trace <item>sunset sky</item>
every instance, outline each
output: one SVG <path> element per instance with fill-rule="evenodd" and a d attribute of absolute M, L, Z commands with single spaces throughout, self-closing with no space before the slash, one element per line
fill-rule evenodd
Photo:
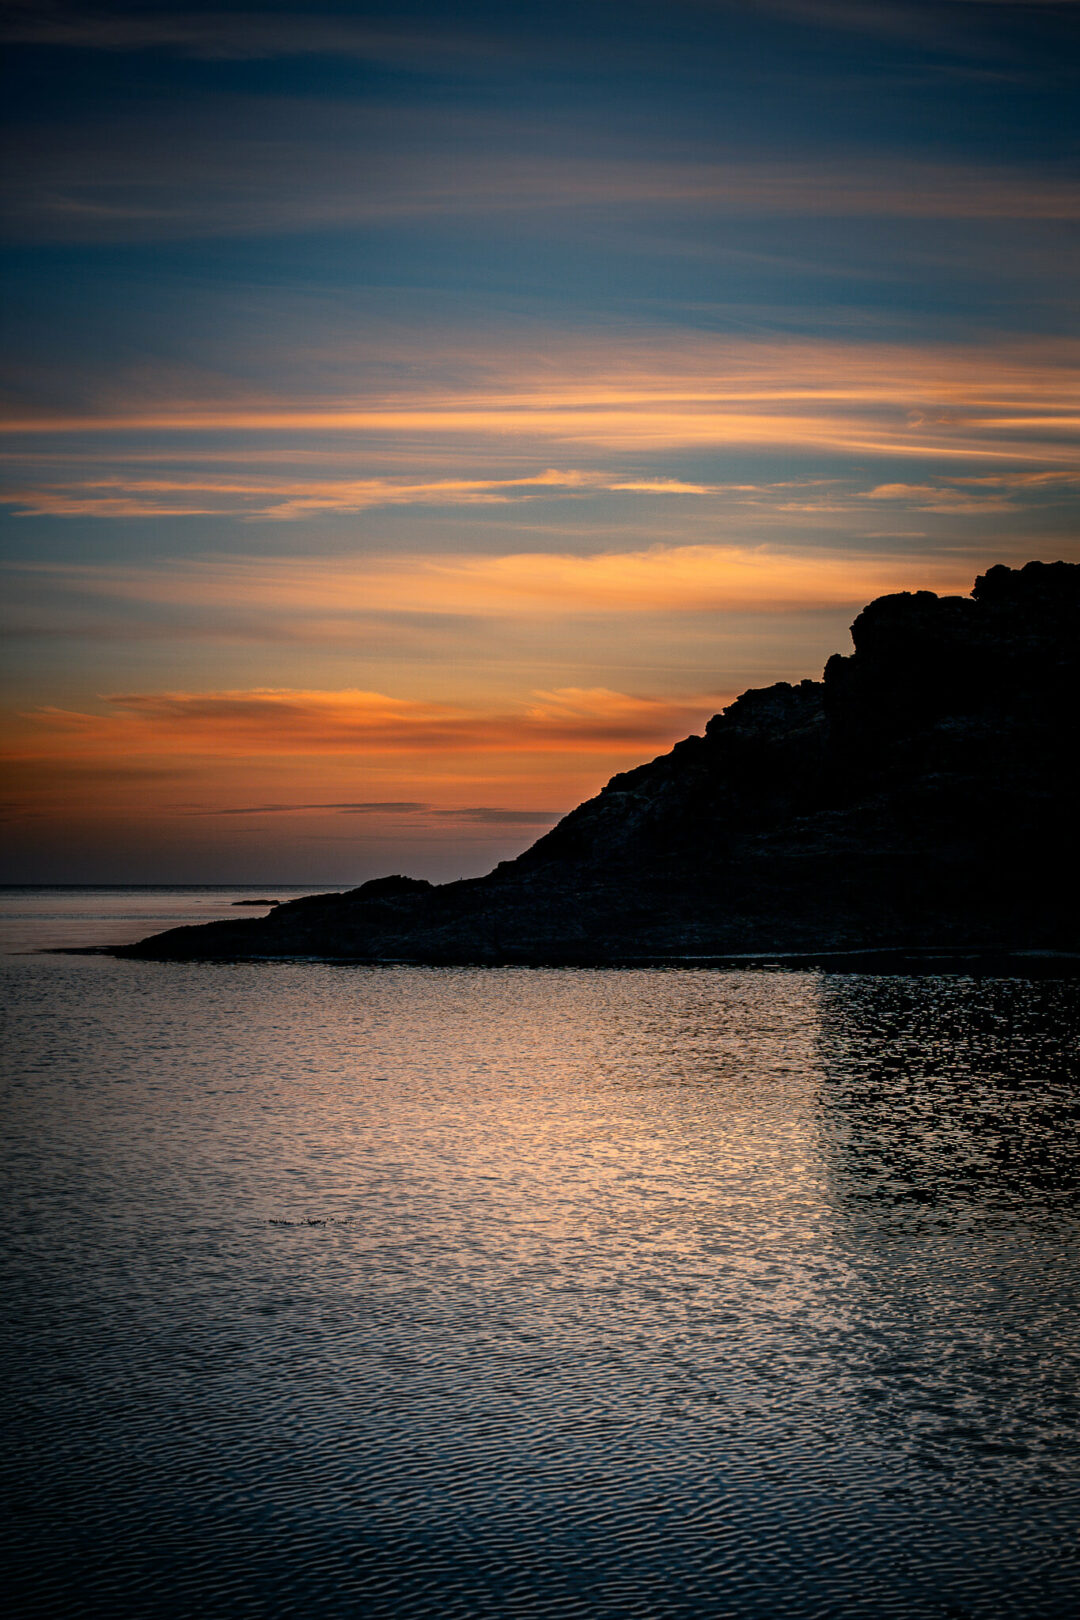
<path fill-rule="evenodd" d="M 4 383 L 5 881 L 355 883 L 390 870 L 441 879 L 476 873 L 517 852 L 618 770 L 665 750 L 747 686 L 817 674 L 866 599 L 894 589 L 966 590 L 987 564 L 1080 558 L 1075 155 L 1080 6 L 1069 0 L 665 0 L 661 3 L 81 5 L 5 4 L 8 128 Z"/>

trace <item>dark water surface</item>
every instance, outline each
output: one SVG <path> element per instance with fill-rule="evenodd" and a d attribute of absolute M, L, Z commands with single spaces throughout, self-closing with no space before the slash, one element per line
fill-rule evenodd
<path fill-rule="evenodd" d="M 1078 1146 L 1080 991 L 1074 982 L 669 971 L 374 970 L 308 965 L 190 966 L 6 957 L 4 1349 L 10 1490 L 7 1592 L 20 1615 L 478 1617 L 1073 1616 L 1080 1605 Z"/>

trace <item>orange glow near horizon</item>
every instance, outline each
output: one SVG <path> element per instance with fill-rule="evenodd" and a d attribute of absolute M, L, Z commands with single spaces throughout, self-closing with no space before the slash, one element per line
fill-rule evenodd
<path fill-rule="evenodd" d="M 40 704 L 10 716 L 5 753 L 13 778 L 8 819 L 20 837 L 87 840 L 107 859 L 137 801 L 143 838 L 194 848 L 213 833 L 222 850 L 243 849 L 242 829 L 278 864 L 312 844 L 351 859 L 382 850 L 443 877 L 513 853 L 615 773 L 670 748 L 736 695 L 731 685 L 703 692 L 631 693 L 600 684 L 536 687 L 507 704 L 506 675 L 478 664 L 472 685 L 412 664 L 407 656 L 393 663 L 400 690 L 296 686 L 120 691 L 76 705 Z M 464 624 L 473 649 L 505 625 L 511 637 L 533 624 L 541 637 L 570 636 L 576 620 L 593 641 L 605 630 L 609 658 L 637 619 L 669 646 L 678 645 L 681 624 L 708 626 L 716 614 L 810 617 L 827 609 L 853 614 L 868 598 L 896 589 L 964 590 L 970 582 L 958 565 L 856 554 L 807 556 L 722 546 L 654 547 L 638 552 L 371 557 L 216 557 L 147 565 L 29 566 L 23 573 L 105 610 L 188 612 L 197 642 L 206 612 L 254 615 L 265 639 L 293 636 L 299 646 L 353 643 L 373 617 Z M 883 486 L 868 495 L 884 500 L 895 492 Z"/>
<path fill-rule="evenodd" d="M 100 851 L 115 843 L 137 797 L 140 838 L 191 843 L 209 838 L 223 849 L 253 841 L 277 861 L 320 841 L 339 859 L 363 858 L 370 848 L 412 851 L 411 860 L 448 859 L 483 869 L 492 857 L 513 854 L 617 771 L 665 749 L 679 736 L 697 728 L 725 699 L 714 695 L 688 703 L 660 702 L 602 689 L 564 689 L 538 693 L 520 713 L 484 713 L 449 704 L 408 702 L 372 692 L 264 691 L 116 695 L 101 714 L 46 708 L 8 720 L 6 759 L 14 774 L 8 819 L 28 837 L 90 837 Z"/>

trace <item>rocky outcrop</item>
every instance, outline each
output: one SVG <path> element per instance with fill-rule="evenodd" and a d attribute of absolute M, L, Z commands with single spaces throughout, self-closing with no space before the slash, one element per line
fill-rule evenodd
<path fill-rule="evenodd" d="M 1020 571 L 996 566 L 978 579 L 969 598 L 904 593 L 875 600 L 854 620 L 852 654 L 830 658 L 822 678 L 749 691 L 668 754 L 618 776 L 521 855 L 482 878 L 438 886 L 402 877 L 381 878 L 351 891 L 287 902 L 265 917 L 171 930 L 118 954 L 162 959 L 317 957 L 371 962 L 474 963 L 615 963 L 784 955 L 815 959 L 862 951 L 1076 951 L 1079 947 L 1077 707 L 1080 696 L 1080 565 L 1030 563 Z"/>

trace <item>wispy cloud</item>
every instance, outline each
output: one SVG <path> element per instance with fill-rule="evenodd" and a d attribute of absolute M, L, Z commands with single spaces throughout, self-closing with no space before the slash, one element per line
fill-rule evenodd
<path fill-rule="evenodd" d="M 725 219 L 1070 221 L 1080 217 L 1080 185 L 1053 164 L 936 159 L 892 152 L 810 152 L 797 159 L 727 148 L 688 160 L 684 147 L 614 150 L 583 127 L 562 145 L 524 118 L 422 104 L 359 108 L 354 104 L 292 99 L 250 101 L 221 99 L 198 120 L 157 108 L 152 118 L 103 116 L 73 140 L 69 124 L 34 128 L 32 139 L 19 142 L 4 183 L 6 231 L 20 238 L 69 241 L 132 241 L 349 231 L 362 227 L 462 222 L 544 234 L 560 214 L 576 233 L 587 209 L 591 231 L 616 222 L 653 220 L 665 231 L 682 218 L 696 227 Z"/>
<path fill-rule="evenodd" d="M 313 481 L 300 478 L 124 477 L 82 479 L 11 492 L 0 498 L 14 506 L 18 516 L 135 518 L 220 515 L 288 521 L 305 520 L 324 513 L 355 513 L 378 507 L 426 505 L 445 506 L 500 505 L 602 492 L 646 493 L 653 495 L 707 495 L 719 492 L 725 486 L 693 484 L 670 477 L 627 481 L 595 470 L 551 470 L 510 479 L 346 479 Z"/>
<path fill-rule="evenodd" d="M 549 55 L 558 48 L 550 29 L 534 29 L 528 17 L 505 16 L 497 30 L 477 31 L 456 15 L 440 27 L 403 18 L 398 24 L 384 19 L 392 8 L 381 7 L 366 16 L 318 6 L 291 12 L 285 9 L 153 9 L 64 4 L 57 0 L 9 0 L 0 27 L 0 39 L 7 43 L 112 53 L 159 51 L 206 61 L 252 60 L 315 55 L 352 58 L 406 68 L 449 67 L 459 72 L 470 64 Z M 923 0 L 703 0 L 677 0 L 666 12 L 756 12 L 784 21 L 920 44 L 969 49 L 978 39 L 979 13 L 1067 11 L 1077 0 Z M 604 37 L 604 59 L 627 59 L 635 53 L 633 33 L 627 39 Z M 700 29 L 690 37 L 700 46 Z M 585 37 L 576 43 L 580 57 Z"/>
<path fill-rule="evenodd" d="M 977 494 L 971 491 L 942 485 L 924 484 L 893 483 L 879 486 L 866 492 L 866 499 L 897 501 L 921 511 L 975 515 L 981 515 L 993 512 L 1012 512 L 1018 509 L 1017 504 L 1000 493 Z"/>
<path fill-rule="evenodd" d="M 420 801 L 376 801 L 356 803 L 345 801 L 317 803 L 276 803 L 191 810 L 188 814 L 202 816 L 243 816 L 323 814 L 327 812 L 375 817 L 381 820 L 402 817 L 446 824 L 451 822 L 488 827 L 527 828 L 552 825 L 566 812 L 554 810 L 497 806 L 442 806 Z"/>
<path fill-rule="evenodd" d="M 830 30 L 873 36 L 932 49 L 987 55 L 1003 54 L 1010 42 L 1007 35 L 1003 38 L 986 37 L 986 19 L 994 19 L 994 12 L 1040 12 L 1064 11 L 1076 5 L 1077 0 L 945 0 L 864 0 L 750 0 L 754 8 L 782 19 Z"/>
<path fill-rule="evenodd" d="M 980 516 L 997 512 L 1014 512 L 1020 510 L 1022 500 L 1071 497 L 1071 491 L 1080 486 L 1080 472 L 1034 471 L 1014 471 L 983 475 L 952 475 L 924 483 L 893 482 L 882 484 L 862 493 L 860 498 L 877 501 L 896 501 L 917 510 L 937 513 Z"/>
<path fill-rule="evenodd" d="M 408 814 L 428 810 L 430 806 L 418 801 L 383 801 L 359 802 L 342 801 L 322 802 L 284 802 L 190 810 L 190 815 L 241 816 L 291 814 L 329 811 L 343 813 L 380 815 L 385 814 Z"/>
<path fill-rule="evenodd" d="M 657 546 L 637 551 L 615 551 L 583 556 L 564 553 L 516 553 L 500 555 L 409 555 L 360 559 L 333 557 L 226 557 L 171 561 L 155 566 L 47 564 L 11 564 L 10 575 L 48 582 L 71 592 L 133 604 L 162 604 L 220 611 L 229 605 L 298 622 L 376 613 L 445 614 L 511 618 L 577 615 L 708 614 L 720 611 L 779 611 L 854 605 L 887 591 L 931 584 L 941 589 L 969 589 L 967 562 L 852 552 L 801 553 L 711 545 Z"/>
<path fill-rule="evenodd" d="M 218 10 L 188 11 L 181 8 L 156 11 L 80 7 L 39 1 L 13 0 L 0 19 L 0 39 L 6 43 L 114 53 L 161 51 L 208 61 L 237 61 L 317 55 L 352 58 L 396 66 L 450 66 L 459 71 L 472 60 L 485 64 L 508 54 L 509 45 L 461 27 L 438 29 L 380 24 L 378 20 L 327 11 Z"/>
<path fill-rule="evenodd" d="M 24 745 L 27 758 L 53 752 L 60 741 L 68 754 L 122 752 L 134 754 L 244 757 L 455 752 L 616 752 L 671 740 L 712 712 L 709 699 L 677 703 L 599 689 L 574 689 L 539 694 L 537 702 L 520 714 L 487 713 L 444 703 L 401 700 L 377 692 L 269 690 L 192 693 L 132 693 L 109 696 L 105 714 L 45 707 L 23 716 L 31 735 Z"/>
<path fill-rule="evenodd" d="M 433 809 L 432 814 L 439 819 L 486 827 L 526 828 L 548 826 L 559 820 L 567 812 L 541 809 L 518 809 L 495 806 L 468 806 L 460 808 Z"/>
<path fill-rule="evenodd" d="M 572 333 L 552 332 L 547 361 L 495 345 L 477 352 L 452 386 L 437 375 L 449 365 L 433 344 L 427 363 L 433 379 L 347 398 L 139 399 L 78 412 L 9 409 L 0 420 L 0 431 L 33 452 L 61 439 L 101 447 L 98 477 L 38 477 L 15 498 L 23 511 L 112 516 L 233 510 L 286 518 L 390 504 L 483 504 L 595 489 L 654 495 L 711 494 L 721 484 L 680 479 L 656 461 L 658 453 L 675 450 L 960 458 L 1039 463 L 1044 471 L 1080 466 L 1079 345 L 1070 341 L 999 339 L 991 344 L 917 345 L 649 334 L 603 336 L 574 346 Z M 245 468 L 247 444 L 262 454 L 274 443 L 278 454 L 351 449 L 361 464 L 377 461 L 384 446 L 412 462 L 412 472 L 332 478 Z M 138 474 L 122 465 L 125 447 L 155 438 L 164 453 L 199 435 L 236 435 L 233 467 L 221 461 L 221 442 L 210 445 L 212 472 Z M 511 453 L 520 465 L 512 474 L 478 473 L 480 463 Z M 627 457 L 623 472 L 588 464 L 590 457 Z M 434 453 L 457 464 L 432 475 L 424 465 Z M 575 458 L 569 469 L 549 466 L 555 455 Z"/>

